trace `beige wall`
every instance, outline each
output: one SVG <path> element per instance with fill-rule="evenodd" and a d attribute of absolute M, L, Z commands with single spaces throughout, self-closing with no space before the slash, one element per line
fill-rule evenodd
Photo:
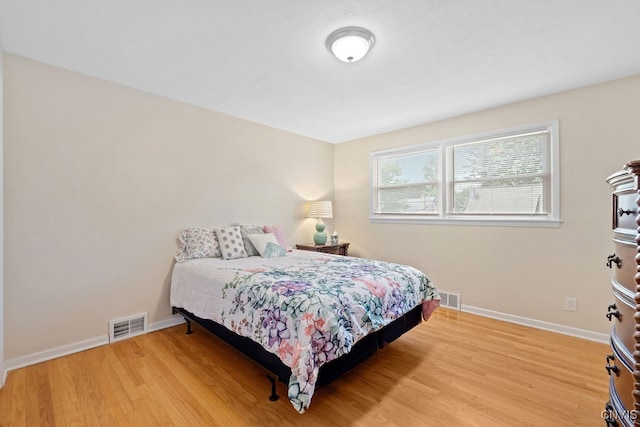
<path fill-rule="evenodd" d="M 5 361 L 106 335 L 108 320 L 147 311 L 153 323 L 170 318 L 168 287 L 176 236 L 183 227 L 198 225 L 224 225 L 233 221 L 284 224 L 291 244 L 309 240 L 315 222 L 304 217 L 304 200 L 334 197 L 335 226 L 343 240 L 350 241 L 352 254 L 412 264 L 426 272 L 440 289 L 462 293 L 462 304 L 603 333 L 610 327 L 603 315 L 611 297 L 607 287 L 611 272 L 603 265 L 612 248 L 609 239 L 609 188 L 603 180 L 629 160 L 639 158 L 638 146 L 640 98 L 640 76 L 520 103 L 335 146 L 141 92 L 4 53 L 4 178 L 5 240 L 4 303 Z M 376 224 L 368 222 L 368 156 L 370 151 L 471 134 L 556 118 L 561 122 L 561 228 L 535 228 Z M 578 312 L 564 312 L 564 296 L 578 298 Z"/>
<path fill-rule="evenodd" d="M 232 222 L 284 225 L 291 243 L 310 240 L 315 221 L 304 218 L 304 199 L 332 197 L 334 146 L 49 66 L 4 53 L 5 259 L 5 361 L 108 334 L 108 320 L 147 311 L 151 323 L 171 317 L 168 292 L 176 235 L 187 226 L 227 225 Z"/>
<path fill-rule="evenodd" d="M 532 100 L 338 145 L 335 150 L 335 197 L 336 227 L 344 239 L 352 242 L 353 253 L 361 256 L 408 263 L 424 271 L 440 289 L 461 293 L 462 304 L 470 306 L 606 334 L 610 326 L 605 318 L 606 305 L 613 300 L 609 290 L 610 272 L 605 266 L 606 256 L 613 251 L 610 241 L 610 190 L 604 179 L 630 160 L 640 158 L 640 75 L 625 79 Z M 547 120 L 559 118 L 560 128 L 561 214 L 563 222 L 560 228 L 531 228 L 390 224 L 369 223 L 368 219 L 369 195 L 368 154 L 375 150 L 449 138 Z M 578 312 L 564 311 L 565 296 L 577 297 Z"/>

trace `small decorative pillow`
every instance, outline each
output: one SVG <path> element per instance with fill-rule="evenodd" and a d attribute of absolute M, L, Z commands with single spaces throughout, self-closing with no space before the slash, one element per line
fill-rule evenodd
<path fill-rule="evenodd" d="M 249 234 L 264 234 L 262 226 L 258 225 L 242 225 L 238 223 L 234 223 L 233 226 L 240 226 L 241 236 L 242 236 L 243 244 L 247 253 L 247 256 L 259 256 L 259 253 L 251 242 L 248 237 Z"/>
<path fill-rule="evenodd" d="M 277 240 L 275 235 L 271 233 L 266 233 L 264 234 L 249 234 L 248 237 L 259 253 L 262 257 L 266 258 L 281 257 L 286 255 L 286 250 L 281 247 Z"/>
<path fill-rule="evenodd" d="M 263 228 L 265 233 L 270 233 L 274 234 L 280 246 L 286 251 L 288 247 L 286 238 L 284 228 L 283 226 L 271 225 L 265 225 Z"/>
<path fill-rule="evenodd" d="M 178 249 L 175 256 L 176 262 L 184 262 L 190 259 L 199 258 L 221 257 L 221 253 L 215 233 L 216 227 L 209 228 L 193 227 L 185 230 L 178 236 Z"/>
<path fill-rule="evenodd" d="M 216 233 L 220 247 L 222 258 L 226 260 L 238 258 L 247 257 L 247 253 L 243 244 L 240 228 L 240 226 L 231 226 L 233 227 L 220 228 L 216 230 Z"/>

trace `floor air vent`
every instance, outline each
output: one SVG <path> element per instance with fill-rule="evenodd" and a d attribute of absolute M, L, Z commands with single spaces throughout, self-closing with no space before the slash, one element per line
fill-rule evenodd
<path fill-rule="evenodd" d="M 447 292 L 439 291 L 441 298 L 441 302 L 440 306 L 443 307 L 459 310 L 461 309 L 460 302 L 460 294 L 456 293 Z"/>
<path fill-rule="evenodd" d="M 147 313 L 140 314 L 121 319 L 111 320 L 109 323 L 109 336 L 110 342 L 121 340 L 147 332 Z"/>

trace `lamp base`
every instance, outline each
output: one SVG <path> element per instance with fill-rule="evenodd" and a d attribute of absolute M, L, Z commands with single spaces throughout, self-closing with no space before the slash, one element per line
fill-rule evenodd
<path fill-rule="evenodd" d="M 317 232 L 314 235 L 314 243 L 317 245 L 324 245 L 327 240 L 327 236 L 325 232 L 324 234 L 325 225 L 321 218 L 319 218 L 317 222 L 315 227 Z"/>
<path fill-rule="evenodd" d="M 327 238 L 327 237 L 326 233 L 322 232 L 318 232 L 314 234 L 314 243 L 317 245 L 322 245 L 326 244 Z"/>

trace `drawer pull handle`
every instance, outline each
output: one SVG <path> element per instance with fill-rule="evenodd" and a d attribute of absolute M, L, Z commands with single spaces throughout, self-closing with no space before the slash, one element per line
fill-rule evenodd
<path fill-rule="evenodd" d="M 605 368 L 610 376 L 612 372 L 617 376 L 619 375 L 619 368 L 615 365 L 616 364 L 610 365 L 610 361 L 614 361 L 614 357 L 613 354 L 611 354 L 606 356 L 606 360 L 607 364 Z"/>
<path fill-rule="evenodd" d="M 605 315 L 610 322 L 612 319 L 612 317 L 616 317 L 619 321 L 621 316 L 619 311 L 615 310 L 617 311 L 609 312 Z"/>
<path fill-rule="evenodd" d="M 607 365 L 606 368 L 607 371 L 610 376 L 612 372 L 617 376 L 619 376 L 619 368 L 615 365 Z"/>
<path fill-rule="evenodd" d="M 621 267 L 622 260 L 614 253 L 615 254 L 612 254 L 607 257 L 607 261 L 606 266 L 610 268 L 612 268 L 612 264 L 615 263 L 618 268 L 622 268 Z"/>
<path fill-rule="evenodd" d="M 634 213 L 634 211 L 630 210 L 624 210 L 621 208 L 620 208 L 617 210 L 618 216 L 622 217 L 624 215 L 630 215 Z"/>

